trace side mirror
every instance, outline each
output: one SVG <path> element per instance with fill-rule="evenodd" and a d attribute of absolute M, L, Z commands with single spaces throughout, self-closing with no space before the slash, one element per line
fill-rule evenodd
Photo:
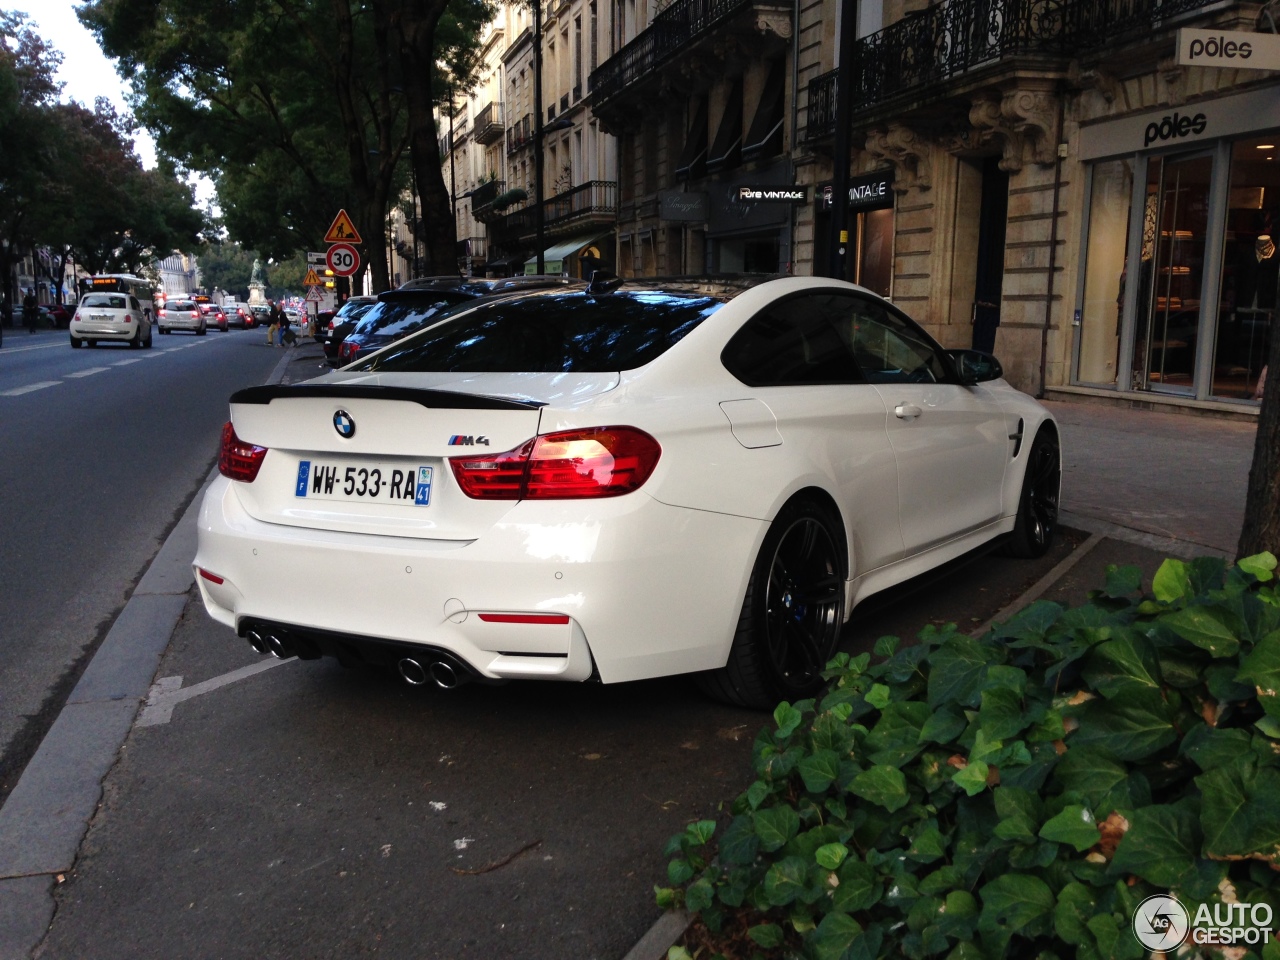
<path fill-rule="evenodd" d="M 995 380 L 1003 377 L 1003 371 L 999 362 L 993 355 L 970 349 L 948 350 L 962 384 L 969 385 Z"/>

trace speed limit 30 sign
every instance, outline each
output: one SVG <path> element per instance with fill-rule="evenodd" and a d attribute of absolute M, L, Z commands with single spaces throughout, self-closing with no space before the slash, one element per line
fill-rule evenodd
<path fill-rule="evenodd" d="M 354 275 L 360 266 L 360 256 L 355 247 L 346 243 L 335 243 L 329 249 L 326 256 L 326 265 L 335 275 L 347 277 Z"/>

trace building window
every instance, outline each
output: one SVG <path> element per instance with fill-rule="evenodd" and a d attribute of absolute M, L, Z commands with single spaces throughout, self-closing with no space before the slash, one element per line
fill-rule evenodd
<path fill-rule="evenodd" d="M 1086 247 L 1084 286 L 1079 333 L 1076 379 L 1080 382 L 1111 386 L 1117 382 L 1123 304 L 1130 195 L 1132 191 L 1133 161 L 1126 159 L 1095 164 L 1092 171 L 1089 213 L 1089 232 Z"/>

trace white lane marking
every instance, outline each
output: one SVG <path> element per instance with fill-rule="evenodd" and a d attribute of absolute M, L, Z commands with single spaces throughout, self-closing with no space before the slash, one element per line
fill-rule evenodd
<path fill-rule="evenodd" d="M 29 351 L 53 349 L 64 348 L 68 347 L 68 341 L 60 340 L 59 342 L 50 344 L 39 344 L 30 346 L 18 347 L 6 347 L 0 350 L 0 356 L 5 356 Z"/>
<path fill-rule="evenodd" d="M 2 392 L 0 396 L 18 396 L 53 386 L 60 385 L 63 381 L 44 381 L 36 383 Z"/>
<path fill-rule="evenodd" d="M 108 371 L 108 367 L 94 367 L 83 370 L 69 373 L 64 375 L 69 378 L 81 378 Z"/>
<path fill-rule="evenodd" d="M 140 356 L 130 358 L 112 363 L 111 365 L 117 367 L 140 362 L 144 357 Z"/>
<path fill-rule="evenodd" d="M 174 707 L 177 703 L 208 693 L 219 688 L 296 660 L 279 660 L 271 658 L 185 688 L 181 688 L 182 676 L 160 678 L 151 688 L 143 710 L 135 724 L 140 727 L 166 724 L 171 720 Z"/>
<path fill-rule="evenodd" d="M 179 351 L 186 348 L 184 347 L 181 346 L 177 347 L 169 348 L 159 351 L 161 353 L 170 353 Z"/>

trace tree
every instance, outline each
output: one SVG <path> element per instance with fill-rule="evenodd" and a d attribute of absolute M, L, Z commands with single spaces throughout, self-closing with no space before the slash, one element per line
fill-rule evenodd
<path fill-rule="evenodd" d="M 255 253 L 246 249 L 236 242 L 214 239 L 207 242 L 198 249 L 197 254 L 201 280 L 206 290 L 220 289 L 235 295 L 238 299 L 247 300 Z"/>
<path fill-rule="evenodd" d="M 1266 551 L 1280 555 L 1280 336 L 1272 331 L 1267 370 L 1246 497 L 1244 522 L 1237 550 L 1237 557 L 1247 557 Z M 1277 373 L 1269 373 L 1273 367 Z"/>

